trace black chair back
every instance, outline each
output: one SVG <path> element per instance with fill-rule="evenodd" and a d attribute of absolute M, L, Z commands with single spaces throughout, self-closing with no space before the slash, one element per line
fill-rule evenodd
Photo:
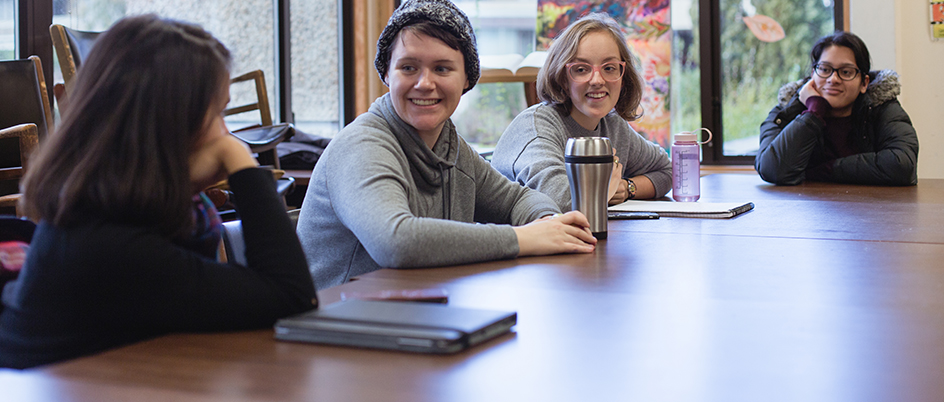
<path fill-rule="evenodd" d="M 0 61 L 0 129 L 6 129 L 26 123 L 35 124 L 37 129 L 37 139 L 42 140 L 52 128 L 52 117 L 40 60 L 35 55 L 27 59 L 19 60 Z M 24 166 L 21 158 L 20 139 L 12 137 L 0 138 L 0 168 L 10 168 Z M 14 194 L 18 192 L 18 180 L 2 180 L 0 184 L 0 195 Z"/>
<path fill-rule="evenodd" d="M 75 63 L 76 68 L 80 67 L 82 63 L 87 57 L 97 39 L 103 32 L 91 32 L 74 30 L 67 28 L 65 28 L 66 35 L 71 49 L 71 53 Z"/>
<path fill-rule="evenodd" d="M 71 29 L 59 24 L 52 24 L 49 29 L 52 40 L 60 66 L 65 87 L 70 87 L 75 76 L 77 69 L 87 58 L 93 46 L 102 32 L 96 32 L 82 31 Z"/>
<path fill-rule="evenodd" d="M 43 77 L 41 64 L 38 57 L 31 55 L 29 59 L 19 60 L 0 61 L 0 128 L 6 128 L 25 123 L 36 123 L 40 140 L 42 140 L 52 128 L 52 121 L 51 110 L 47 96 L 45 81 Z M 15 147 L 13 154 L 19 154 Z"/>

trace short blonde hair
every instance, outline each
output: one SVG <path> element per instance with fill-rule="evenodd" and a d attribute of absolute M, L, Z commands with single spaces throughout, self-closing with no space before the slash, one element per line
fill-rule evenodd
<path fill-rule="evenodd" d="M 618 23 L 609 16 L 602 13 L 592 13 L 581 18 L 567 27 L 551 45 L 544 66 L 538 73 L 536 87 L 539 98 L 547 103 L 561 107 L 567 114 L 572 111 L 573 105 L 568 89 L 569 78 L 566 71 L 566 64 L 575 60 L 580 40 L 591 32 L 604 32 L 609 34 L 616 43 L 620 54 L 620 58 L 626 65 L 622 79 L 620 95 L 615 106 L 616 111 L 624 120 L 633 121 L 642 116 L 641 112 L 637 113 L 642 98 L 642 80 L 637 71 L 636 63 L 630 52 Z"/>

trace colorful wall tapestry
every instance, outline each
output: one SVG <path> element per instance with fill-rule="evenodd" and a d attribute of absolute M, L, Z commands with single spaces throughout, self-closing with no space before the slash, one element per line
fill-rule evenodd
<path fill-rule="evenodd" d="M 639 72 L 645 83 L 642 98 L 643 117 L 631 123 L 632 127 L 641 134 L 667 148 L 670 142 L 669 80 L 670 75 L 672 31 L 670 25 L 669 0 L 607 0 L 585 1 L 563 0 L 538 0 L 537 37 L 537 50 L 546 50 L 557 36 L 561 32 L 572 22 L 592 12 L 601 12 L 612 16 L 622 27 L 630 49 L 639 62 Z"/>

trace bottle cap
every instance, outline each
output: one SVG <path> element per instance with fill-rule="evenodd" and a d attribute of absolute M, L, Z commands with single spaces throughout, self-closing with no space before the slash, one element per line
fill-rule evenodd
<path fill-rule="evenodd" d="M 699 144 L 703 144 L 711 141 L 712 133 L 706 128 L 701 128 L 692 132 L 687 131 L 674 134 L 674 140 L 677 142 L 698 142 Z M 699 143 L 699 137 L 700 131 L 705 131 L 708 135 L 708 139 Z"/>

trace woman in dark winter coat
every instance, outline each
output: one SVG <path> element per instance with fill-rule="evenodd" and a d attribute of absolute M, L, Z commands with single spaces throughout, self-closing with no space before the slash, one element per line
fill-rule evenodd
<path fill-rule="evenodd" d="M 890 70 L 870 71 L 870 57 L 867 48 L 860 38 L 849 32 L 838 32 L 818 40 L 811 53 L 812 73 L 810 77 L 784 86 L 779 93 L 779 103 L 760 126 L 760 147 L 754 167 L 765 181 L 783 185 L 796 185 L 806 180 L 877 185 L 913 185 L 917 183 L 918 139 L 910 119 L 897 100 L 900 89 L 897 73 Z"/>

